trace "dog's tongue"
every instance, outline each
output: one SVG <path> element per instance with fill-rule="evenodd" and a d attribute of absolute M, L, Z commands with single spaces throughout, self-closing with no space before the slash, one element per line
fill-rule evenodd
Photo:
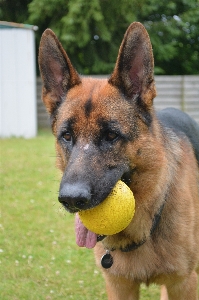
<path fill-rule="evenodd" d="M 96 247 L 95 246 L 97 242 L 97 234 L 94 233 L 89 230 L 84 226 L 79 217 L 78 212 L 75 217 L 75 226 L 76 238 L 76 242 L 79 247 L 85 247 L 90 249 L 94 247 Z"/>

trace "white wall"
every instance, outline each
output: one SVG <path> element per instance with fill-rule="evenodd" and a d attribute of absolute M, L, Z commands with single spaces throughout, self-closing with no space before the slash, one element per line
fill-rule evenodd
<path fill-rule="evenodd" d="M 36 84 L 35 61 L 35 44 L 34 33 L 31 29 L 12 28 L 10 29 L 0 29 L 0 137 L 8 137 L 12 136 L 30 138 L 35 136 L 37 132 L 36 101 Z"/>
<path fill-rule="evenodd" d="M 159 110 L 169 106 L 177 108 L 182 110 L 187 113 L 199 123 L 199 75 L 167 76 L 159 76 L 155 76 L 156 85 L 157 91 L 157 96 L 154 100 L 155 107 Z"/>

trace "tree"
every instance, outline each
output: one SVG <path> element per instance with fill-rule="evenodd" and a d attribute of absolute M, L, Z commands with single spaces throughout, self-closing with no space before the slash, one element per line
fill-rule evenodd
<path fill-rule="evenodd" d="M 164 74 L 170 74 L 174 75 L 181 74 L 199 74 L 199 25 L 199 0 L 178 0 L 172 1 L 164 0 L 160 1 L 154 0 L 150 0 L 150 6 L 146 0 L 141 0 L 139 12 L 137 16 L 140 21 L 144 23 L 150 35 L 153 46 L 157 73 Z"/>
<path fill-rule="evenodd" d="M 118 50 L 123 34 L 130 23 L 135 20 L 135 16 L 133 12 L 133 3 L 130 1 L 124 1 L 122 5 L 118 1 L 100 0 L 84 1 L 86 0 L 57 0 L 51 0 L 50 2 L 45 0 L 33 0 L 29 7 L 30 11 L 30 19 L 32 23 L 38 24 L 42 32 L 44 28 L 49 27 L 57 34 L 73 63 L 78 70 L 86 74 L 92 73 L 95 74 L 99 73 L 104 74 L 110 73 L 112 71 L 116 58 Z M 41 20 L 41 15 L 46 16 Z"/>
<path fill-rule="evenodd" d="M 29 16 L 28 9 L 28 4 L 29 4 L 31 0 L 0 0 L 0 20 L 3 20 L 12 22 L 25 23 Z"/>

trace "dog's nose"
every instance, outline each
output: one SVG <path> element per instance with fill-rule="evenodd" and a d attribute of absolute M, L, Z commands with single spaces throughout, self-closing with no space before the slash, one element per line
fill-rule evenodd
<path fill-rule="evenodd" d="M 66 183 L 61 186 L 60 187 L 59 195 L 58 200 L 63 204 L 65 208 L 71 212 L 72 212 L 89 208 L 90 201 L 91 197 L 91 194 L 87 187 L 82 184 L 66 184 Z"/>
<path fill-rule="evenodd" d="M 81 209 L 79 210 L 86 208 L 86 207 L 88 203 L 88 199 L 84 198 L 74 197 L 59 196 L 58 198 L 59 202 L 61 202 L 66 208 L 70 210 L 71 209 L 75 208 L 77 209 Z"/>

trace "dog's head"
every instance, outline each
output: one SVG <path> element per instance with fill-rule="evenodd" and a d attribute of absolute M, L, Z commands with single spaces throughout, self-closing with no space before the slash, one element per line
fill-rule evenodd
<path fill-rule="evenodd" d="M 59 168 L 64 172 L 60 186 L 59 199 L 68 211 L 72 212 L 93 207 L 97 205 L 105 199 L 120 178 L 130 186 L 134 172 L 140 172 L 141 168 L 146 168 L 147 142 L 150 138 L 153 125 L 153 99 L 156 94 L 153 73 L 153 58 L 152 49 L 149 37 L 143 25 L 139 23 L 132 23 L 126 32 L 120 48 L 114 71 L 108 80 L 85 78 L 81 78 L 72 65 L 66 53 L 54 33 L 48 28 L 42 35 L 39 52 L 39 59 L 40 69 L 43 81 L 43 100 L 51 117 L 52 129 L 56 139 L 57 159 Z"/>

